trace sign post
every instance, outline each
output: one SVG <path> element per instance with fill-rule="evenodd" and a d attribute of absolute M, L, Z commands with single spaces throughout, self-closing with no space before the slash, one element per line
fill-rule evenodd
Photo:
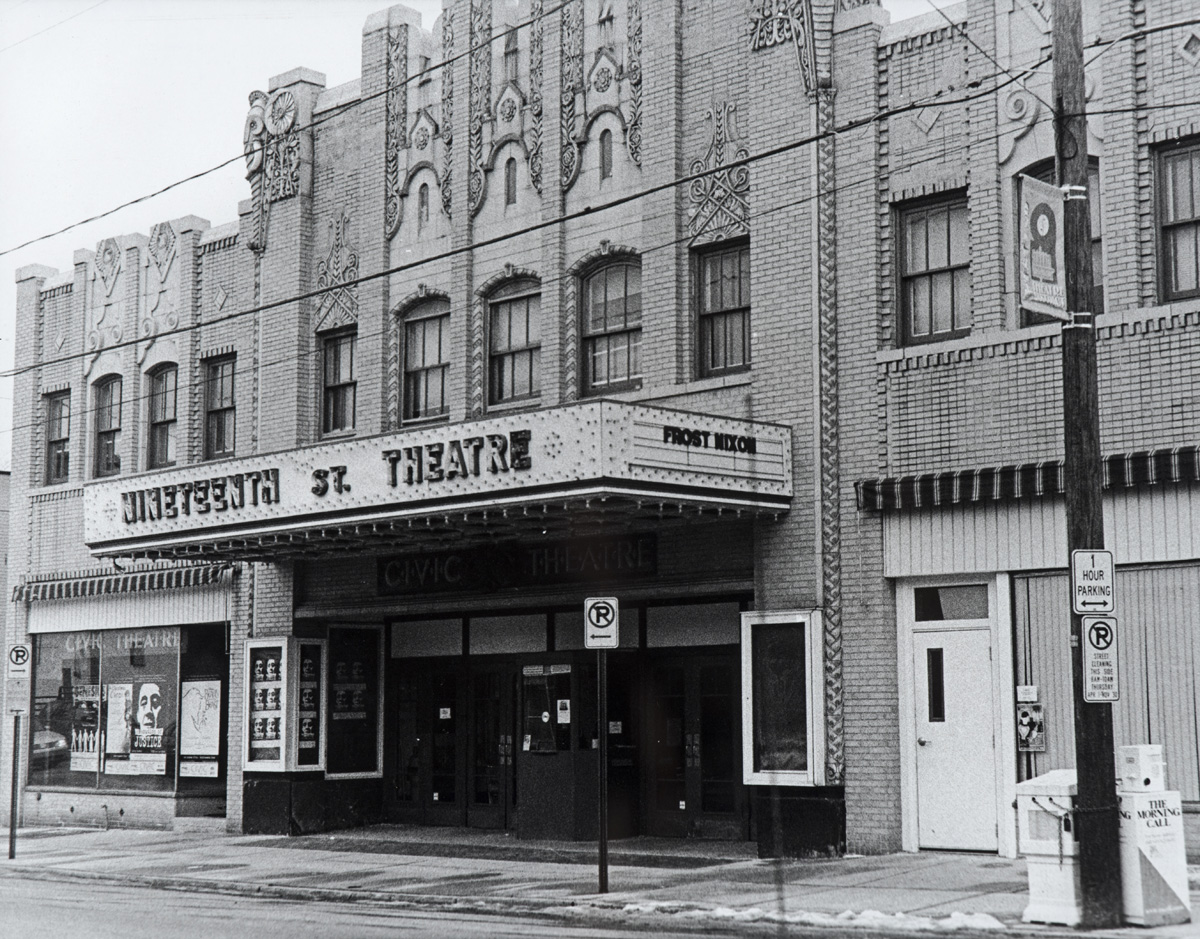
<path fill-rule="evenodd" d="M 608 757 L 607 674 L 606 661 L 607 650 L 617 648 L 619 644 L 619 603 L 616 597 L 586 598 L 584 608 L 585 648 L 597 650 L 597 676 L 599 757 L 598 860 L 598 893 L 608 893 L 608 797 L 607 793 Z"/>
<path fill-rule="evenodd" d="M 13 716 L 13 730 L 12 745 L 13 749 L 10 806 L 10 821 L 8 855 L 9 860 L 15 858 L 18 815 L 18 786 L 20 767 L 20 751 L 21 717 L 20 712 L 15 712 Z"/>

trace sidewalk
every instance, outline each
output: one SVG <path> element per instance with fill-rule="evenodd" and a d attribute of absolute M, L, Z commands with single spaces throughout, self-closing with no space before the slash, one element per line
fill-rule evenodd
<path fill-rule="evenodd" d="M 588 843 L 520 841 L 501 832 L 383 825 L 361 830 L 295 838 L 233 835 L 214 832 L 29 828 L 19 832 L 16 860 L 3 860 L 0 872 L 57 879 L 89 879 L 170 889 L 316 900 L 353 901 L 467 911 L 521 911 L 601 920 L 634 919 L 648 927 L 667 916 L 673 924 L 780 922 L 813 925 L 869 926 L 877 932 L 947 931 L 997 931 L 1028 935 L 1078 934 L 1069 929 L 1021 924 L 1020 917 L 1028 899 L 1025 863 L 986 855 L 927 853 L 817 860 L 759 861 L 751 844 L 637 838 L 610 843 L 610 893 L 597 895 L 596 846 Z M 1089 935 L 1179 938 L 1197 936 L 1200 926 L 1193 924 L 1152 929 L 1132 927 Z M 1200 913 L 1200 869 L 1193 868 L 1193 907 Z"/>

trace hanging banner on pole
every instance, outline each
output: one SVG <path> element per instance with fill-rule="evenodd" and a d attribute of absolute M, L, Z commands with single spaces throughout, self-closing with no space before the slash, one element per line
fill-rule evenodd
<path fill-rule="evenodd" d="M 1067 310 L 1064 241 L 1064 222 L 1063 192 L 1057 187 L 1022 174 L 1019 178 L 1020 200 L 1020 254 L 1019 267 L 1021 307 L 1065 321 L 1071 319 Z"/>

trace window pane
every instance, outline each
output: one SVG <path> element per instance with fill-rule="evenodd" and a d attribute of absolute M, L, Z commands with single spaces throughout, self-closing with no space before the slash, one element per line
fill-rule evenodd
<path fill-rule="evenodd" d="M 953 275 L 949 273 L 940 273 L 932 277 L 932 295 L 931 300 L 933 316 L 933 333 L 941 333 L 950 332 L 953 328 Z"/>
<path fill-rule="evenodd" d="M 631 265 L 625 268 L 627 280 L 627 296 L 626 301 L 627 321 L 630 325 L 640 321 L 642 305 L 641 300 L 641 280 L 640 267 Z"/>
<path fill-rule="evenodd" d="M 1168 203 L 1169 221 L 1185 220 L 1193 217 L 1192 184 L 1192 169 L 1189 153 L 1170 160 L 1168 175 Z"/>
<path fill-rule="evenodd" d="M 919 622 L 976 619 L 988 619 L 988 587 L 983 583 L 957 586 L 918 587 L 914 589 L 915 620 Z"/>
<path fill-rule="evenodd" d="M 953 271 L 954 307 L 954 330 L 960 330 L 970 329 L 971 324 L 970 275 L 968 268 Z"/>
<path fill-rule="evenodd" d="M 61 785 L 96 788 L 103 738 L 100 720 L 100 634 L 93 632 L 35 635 L 31 740 L 28 780 L 32 785 Z"/>
<path fill-rule="evenodd" d="M 950 258 L 951 265 L 964 265 L 969 263 L 970 245 L 968 214 L 966 206 L 956 206 L 950 210 L 949 220 Z"/>
<path fill-rule="evenodd" d="M 751 285 L 750 268 L 750 251 L 749 247 L 744 247 L 739 253 L 739 267 L 740 301 L 739 305 L 744 306 L 749 306 L 751 302 L 750 289 Z"/>
<path fill-rule="evenodd" d="M 526 344 L 537 344 L 540 340 L 540 297 L 534 296 L 524 301 L 526 314 L 526 321 L 524 331 Z"/>
<path fill-rule="evenodd" d="M 925 217 L 921 213 L 908 216 L 906 226 L 906 244 L 907 260 L 905 273 L 918 273 L 927 269 L 926 229 Z"/>
<path fill-rule="evenodd" d="M 930 300 L 930 283 L 928 278 L 915 278 L 908 282 L 908 303 L 910 314 L 910 327 L 912 336 L 926 336 L 930 334 L 931 321 Z"/>
<path fill-rule="evenodd" d="M 928 702 L 928 722 L 945 722 L 944 667 L 943 648 L 928 648 L 926 658 Z"/>
<path fill-rule="evenodd" d="M 804 771 L 808 770 L 806 650 L 804 628 L 797 624 L 754 624 L 751 636 L 751 666 L 753 705 L 753 767 L 755 771 Z"/>
<path fill-rule="evenodd" d="M 1184 292 L 1193 291 L 1198 288 L 1197 242 L 1197 232 L 1200 231 L 1200 226 L 1182 226 L 1172 230 L 1170 234 L 1171 268 L 1172 283 L 1171 288 L 1173 292 Z"/>
<path fill-rule="evenodd" d="M 930 211 L 928 218 L 927 242 L 928 246 L 928 269 L 939 269 L 949 266 L 949 211 L 944 209 Z"/>

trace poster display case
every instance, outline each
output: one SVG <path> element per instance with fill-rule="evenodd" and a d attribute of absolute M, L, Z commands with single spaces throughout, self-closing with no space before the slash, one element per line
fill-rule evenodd
<path fill-rule="evenodd" d="M 243 730 L 243 767 L 255 771 L 323 770 L 325 766 L 325 715 L 323 705 L 326 674 L 326 644 L 324 640 L 278 638 L 245 640 L 245 722 Z"/>

